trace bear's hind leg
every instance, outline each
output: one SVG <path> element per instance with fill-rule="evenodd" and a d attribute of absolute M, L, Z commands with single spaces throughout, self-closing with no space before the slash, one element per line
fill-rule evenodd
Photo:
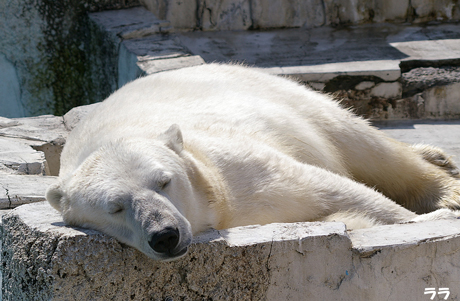
<path fill-rule="evenodd" d="M 410 146 L 415 152 L 419 154 L 427 161 L 443 169 L 454 178 L 460 178 L 460 171 L 451 158 L 451 157 L 444 153 L 444 151 L 439 148 L 430 145 L 420 144 L 415 144 Z"/>

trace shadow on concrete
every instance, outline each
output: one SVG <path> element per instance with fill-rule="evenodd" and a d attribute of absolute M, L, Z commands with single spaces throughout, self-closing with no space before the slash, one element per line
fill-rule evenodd
<path fill-rule="evenodd" d="M 440 120 L 383 120 L 381 121 L 373 121 L 371 122 L 373 126 L 383 130 L 398 129 L 415 129 L 415 125 L 421 125 L 419 124 L 428 125 L 460 125 L 460 120 L 444 120 L 446 121 Z"/>
<path fill-rule="evenodd" d="M 423 55 L 417 51 L 423 46 L 420 41 L 435 41 L 454 39 L 460 39 L 460 27 L 450 24 L 423 26 L 406 26 L 386 24 L 372 24 L 363 26 L 337 29 L 327 27 L 311 29 L 288 29 L 263 31 L 199 32 L 192 32 L 176 34 L 175 40 L 195 55 L 199 55 L 207 62 L 240 62 L 264 68 L 286 66 L 307 66 L 345 62 L 391 60 L 403 61 L 423 59 Z M 447 50 L 445 46 L 434 43 L 442 51 Z M 430 43 L 429 48 L 433 53 L 433 43 Z M 410 45 L 415 41 L 415 46 Z"/>

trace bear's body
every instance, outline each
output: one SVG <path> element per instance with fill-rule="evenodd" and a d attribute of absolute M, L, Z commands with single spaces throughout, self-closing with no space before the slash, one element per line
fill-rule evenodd
<path fill-rule="evenodd" d="M 253 224 L 341 219 L 354 227 L 453 217 L 454 213 L 446 209 L 419 216 L 411 211 L 422 214 L 441 208 L 458 209 L 460 200 L 460 184 L 455 178 L 455 167 L 440 150 L 424 146 L 410 146 L 392 139 L 368 125 L 366 121 L 343 109 L 327 96 L 310 90 L 294 82 L 245 67 L 210 64 L 148 76 L 130 83 L 112 95 L 87 116 L 70 135 L 62 154 L 59 182 L 48 189 L 47 198 L 54 207 L 61 211 L 67 223 L 99 229 L 135 247 L 154 259 L 169 259 L 182 255 L 194 234 L 211 227 L 218 229 Z"/>

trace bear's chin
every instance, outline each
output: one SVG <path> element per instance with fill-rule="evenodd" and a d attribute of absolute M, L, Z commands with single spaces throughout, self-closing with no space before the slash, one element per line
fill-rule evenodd
<path fill-rule="evenodd" d="M 188 247 L 182 248 L 179 252 L 171 254 L 171 253 L 166 254 L 160 253 L 160 256 L 156 255 L 152 257 L 153 256 L 145 254 L 150 258 L 157 261 L 168 262 L 177 260 L 183 257 L 187 254 L 188 250 Z"/>

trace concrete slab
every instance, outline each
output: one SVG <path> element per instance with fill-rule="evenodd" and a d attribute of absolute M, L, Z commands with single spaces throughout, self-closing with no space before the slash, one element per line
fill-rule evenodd
<path fill-rule="evenodd" d="M 344 282 L 341 287 L 345 292 L 353 288 L 353 300 L 428 300 L 432 293 L 427 295 L 427 290 L 435 292 L 435 300 L 451 300 L 457 300 L 460 296 L 460 291 L 457 284 L 460 277 L 460 271 L 457 264 L 460 259 L 460 221 L 455 221 L 440 221 L 415 224 L 408 224 L 393 226 L 376 227 L 373 231 L 357 230 L 349 233 L 353 243 L 353 264 L 355 271 L 350 282 Z M 448 296 L 441 292 L 449 292 Z"/>
<path fill-rule="evenodd" d="M 33 141 L 39 141 L 46 142 L 67 136 L 68 132 L 65 127 L 62 117 L 47 115 L 43 115 L 35 117 L 21 118 L 10 119 L 12 123 L 10 126 L 0 127 L 0 137 L 18 138 Z"/>
<path fill-rule="evenodd" d="M 84 300 L 106 299 L 129 300 L 178 300 L 183 299 L 194 300 L 203 299 L 226 300 L 263 300 L 270 296 L 288 296 L 290 287 L 299 290 L 294 295 L 306 294 L 319 297 L 323 294 L 338 296 L 336 289 L 345 276 L 347 270 L 351 271 L 350 241 L 342 223 L 312 223 L 278 224 L 231 229 L 221 231 L 211 230 L 195 238 L 186 257 L 173 262 L 155 262 L 134 249 L 126 246 L 107 236 L 95 231 L 79 228 L 65 227 L 59 214 L 45 202 L 21 206 L 3 217 L 4 234 L 3 239 L 3 298 L 9 300 L 29 299 Z M 312 251 L 322 245 L 327 246 L 321 253 Z M 327 256 L 329 264 L 325 266 L 322 260 Z"/>
<path fill-rule="evenodd" d="M 441 22 L 459 20 L 459 10 L 454 1 L 450 0 L 433 1 L 427 0 L 378 0 L 374 1 L 360 0 L 349 1 L 311 0 L 291 0 L 287 1 L 279 0 L 211 0 L 187 3 L 179 2 L 172 0 L 164 0 L 160 2 L 156 0 L 140 0 L 144 6 L 158 16 L 170 21 L 174 28 L 181 30 L 226 30 L 259 29 L 304 27 L 339 26 L 371 23 L 392 22 L 397 23 L 410 22 L 419 23 L 433 21 Z"/>
<path fill-rule="evenodd" d="M 44 153 L 36 150 L 31 147 L 27 140 L 0 137 L 0 165 L 3 165 L 13 172 L 24 174 L 32 174 L 43 175 L 49 172 L 46 162 Z"/>
<path fill-rule="evenodd" d="M 404 246 L 409 247 L 432 241 L 440 240 L 446 237 L 460 236 L 460 221 L 456 220 L 450 220 L 446 221 L 432 221 L 420 223 L 411 223 L 399 225 L 391 225 L 379 226 L 371 228 L 348 231 L 352 241 L 354 250 L 360 253 L 360 256 L 368 256 L 370 252 L 376 252 L 384 248 L 391 248 Z"/>
<path fill-rule="evenodd" d="M 0 138 L 4 141 L 13 141 L 0 148 L 4 150 L 3 157 L 0 153 L 0 161 L 16 170 L 20 173 L 35 174 L 58 175 L 59 169 L 59 157 L 68 133 L 62 117 L 47 115 L 34 117 L 10 119 L 4 118 L 0 121 Z M 15 154 L 6 152 L 16 144 L 16 149 Z M 18 151 L 20 146 L 23 151 Z M 41 158 L 44 153 L 44 159 Z"/>
<path fill-rule="evenodd" d="M 14 208 L 20 205 L 43 201 L 45 200 L 45 194 L 47 187 L 56 181 L 56 177 L 48 176 L 26 175 L 22 175 L 6 174 L 0 173 L 0 209 L 9 209 Z"/>

